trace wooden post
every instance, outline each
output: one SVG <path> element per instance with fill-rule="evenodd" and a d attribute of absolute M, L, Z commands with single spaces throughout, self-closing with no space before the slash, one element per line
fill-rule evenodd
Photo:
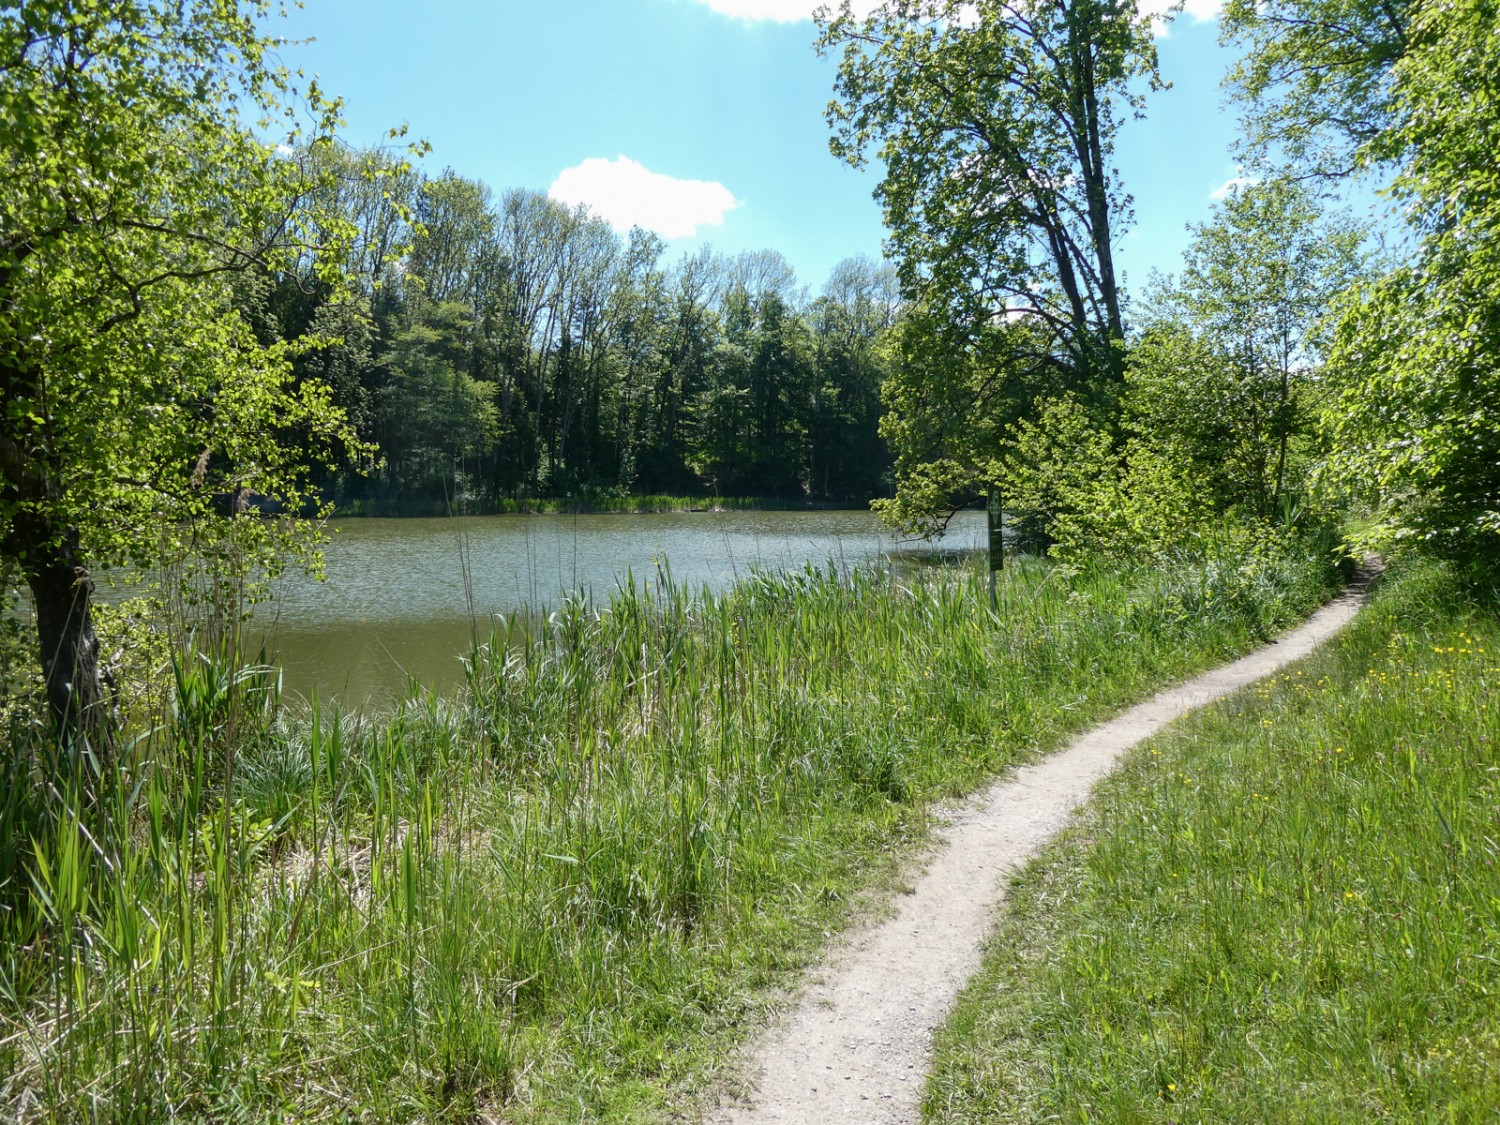
<path fill-rule="evenodd" d="M 999 489 L 992 485 L 989 490 L 987 509 L 989 568 L 989 589 L 992 610 L 998 610 L 995 573 L 1003 568 L 1004 549 L 1003 538 L 1003 522 Z"/>

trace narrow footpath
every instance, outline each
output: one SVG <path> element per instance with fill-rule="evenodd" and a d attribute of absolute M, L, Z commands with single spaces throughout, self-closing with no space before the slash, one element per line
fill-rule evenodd
<path fill-rule="evenodd" d="M 1300 627 L 1250 655 L 1167 690 L 1079 737 L 1063 750 L 1016 772 L 962 806 L 940 834 L 934 857 L 890 920 L 845 936 L 811 976 L 794 1005 L 754 1044 L 746 1072 L 753 1086 L 746 1103 L 720 1106 L 705 1117 L 716 1125 L 776 1123 L 893 1125 L 917 1122 L 934 1030 L 943 1022 L 965 983 L 980 965 L 980 946 L 1006 893 L 1009 878 L 1057 832 L 1128 750 L 1180 716 L 1272 674 L 1284 665 L 1307 655 L 1349 623 L 1363 602 L 1367 584 L 1361 583 L 1318 611 Z"/>

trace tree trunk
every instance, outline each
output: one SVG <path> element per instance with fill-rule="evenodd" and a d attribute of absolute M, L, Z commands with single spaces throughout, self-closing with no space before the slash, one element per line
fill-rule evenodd
<path fill-rule="evenodd" d="M 32 547 L 22 564 L 33 599 L 48 706 L 64 746 L 73 752 L 91 752 L 97 760 L 105 760 L 112 754 L 114 731 L 111 678 L 102 666 L 90 608 L 95 585 L 78 549 L 76 532 L 69 530 L 60 543 L 34 536 L 33 543 L 41 542 L 46 545 Z"/>

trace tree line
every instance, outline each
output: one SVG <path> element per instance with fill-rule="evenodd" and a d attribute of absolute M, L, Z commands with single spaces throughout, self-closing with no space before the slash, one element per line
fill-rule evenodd
<path fill-rule="evenodd" d="M 884 427 L 896 457 L 896 493 L 882 508 L 895 524 L 923 530 L 991 491 L 1062 554 L 1198 550 L 1231 527 L 1251 533 L 1342 522 L 1348 547 L 1432 549 L 1480 563 L 1500 556 L 1500 332 L 1496 243 L 1500 222 L 1492 153 L 1500 111 L 1500 43 L 1492 4 L 1409 0 L 1231 0 L 1221 18 L 1221 39 L 1241 52 L 1224 83 L 1241 121 L 1242 184 L 1197 227 L 1181 271 L 1127 296 L 1115 274 L 1112 247 L 1130 224 L 1130 196 L 1110 164 L 1121 120 L 1147 110 L 1160 84 L 1151 16 L 1120 0 L 892 0 L 858 16 L 848 4 L 820 16 L 820 50 L 838 59 L 837 94 L 828 111 L 834 154 L 858 166 L 878 152 L 891 251 L 909 307 L 893 338 Z M 1383 189 L 1399 208 L 1382 251 L 1335 203 L 1350 181 Z"/>
<path fill-rule="evenodd" d="M 319 283 L 315 271 L 328 265 L 304 254 L 293 268 L 244 276 L 238 299 L 264 342 L 302 339 L 315 343 L 295 361 L 299 377 L 324 383 L 370 452 L 362 462 L 326 476 L 325 491 L 345 509 L 392 512 L 478 510 L 517 498 L 631 494 L 754 496 L 864 503 L 887 487 L 890 458 L 878 430 L 883 340 L 900 307 L 892 268 L 861 256 L 838 263 L 818 297 L 810 298 L 784 256 L 773 250 L 726 256 L 705 248 L 669 262 L 662 238 L 638 228 L 623 236 L 582 207 L 567 207 L 534 190 L 500 192 L 450 171 L 429 177 L 400 155 L 330 145 L 299 157 L 317 161 L 321 191 L 307 202 L 321 223 L 342 225 L 337 289 Z"/>

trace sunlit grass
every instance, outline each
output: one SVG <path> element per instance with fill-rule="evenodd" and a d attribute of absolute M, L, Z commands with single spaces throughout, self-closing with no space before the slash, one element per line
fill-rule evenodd
<path fill-rule="evenodd" d="M 1492 1121 L 1500 1105 L 1500 718 L 1500 635 L 1494 592 L 1474 597 L 1433 566 L 1398 576 L 1352 628 L 1323 652 L 1158 737 L 1109 783 L 1075 832 L 1024 873 L 981 974 L 943 1035 L 925 1106 L 930 1121 Z"/>
<path fill-rule="evenodd" d="M 922 837 L 931 801 L 962 792 L 1160 683 L 1238 651 L 1312 607 L 1330 580 L 1326 562 L 1314 551 L 1298 557 L 1125 573 L 1023 563 L 1004 573 L 995 615 L 979 573 L 761 575 L 724 594 L 621 590 L 606 607 L 571 601 L 541 624 L 505 621 L 472 659 L 467 690 L 457 700 L 418 696 L 379 721 L 317 708 L 295 717 L 278 705 L 274 677 L 189 653 L 177 663 L 173 713 L 129 749 L 96 802 L 61 793 L 42 815 L 37 773 L 20 751 L 10 756 L 1 836 L 9 850 L 0 891 L 0 1117 L 28 1120 L 423 1119 L 592 1120 L 647 1115 L 708 1090 L 771 996 Z"/>

